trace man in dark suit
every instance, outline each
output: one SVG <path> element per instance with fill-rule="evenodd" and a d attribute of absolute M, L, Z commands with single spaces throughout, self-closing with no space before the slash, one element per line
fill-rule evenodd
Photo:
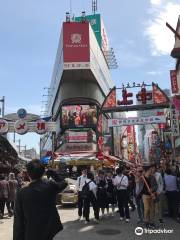
<path fill-rule="evenodd" d="M 15 205 L 14 219 L 13 236 L 13 240 L 52 240 L 57 233 L 63 229 L 57 209 L 55 203 L 57 194 L 66 188 L 67 184 L 63 179 L 59 182 L 44 180 L 43 181 L 42 177 L 45 171 L 44 165 L 38 160 L 33 160 L 27 164 L 27 171 L 31 181 L 29 185 L 21 189 L 17 194 Z"/>

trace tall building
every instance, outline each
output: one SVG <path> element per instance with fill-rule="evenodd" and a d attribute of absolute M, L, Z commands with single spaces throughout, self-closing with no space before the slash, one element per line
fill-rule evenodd
<path fill-rule="evenodd" d="M 97 114 L 106 96 L 114 85 L 110 73 L 110 69 L 114 63 L 107 58 L 112 54 L 112 49 L 109 48 L 108 40 L 100 14 L 90 15 L 90 16 L 75 18 L 75 22 L 71 22 L 69 18 L 63 23 L 58 46 L 49 92 L 49 96 L 47 108 L 48 114 L 53 116 L 53 120 L 57 122 L 57 128 L 56 135 L 46 134 L 41 140 L 41 156 L 45 154 L 52 149 L 56 151 L 63 159 L 67 159 L 68 163 L 72 165 L 78 162 L 78 164 L 90 164 L 97 160 Z M 103 132 L 107 135 L 107 115 L 103 115 Z"/>

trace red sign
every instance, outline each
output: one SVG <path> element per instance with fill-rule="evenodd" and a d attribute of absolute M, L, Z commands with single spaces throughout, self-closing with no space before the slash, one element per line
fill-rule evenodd
<path fill-rule="evenodd" d="M 176 70 L 170 70 L 171 84 L 172 93 L 178 93 L 179 90 L 177 80 L 177 75 Z"/>
<path fill-rule="evenodd" d="M 87 138 L 88 138 L 87 132 L 69 132 L 68 137 L 69 142 L 87 142 Z"/>
<path fill-rule="evenodd" d="M 174 104 L 176 109 L 180 111 L 180 98 L 179 98 L 176 96 L 174 96 L 173 99 L 173 104 Z"/>
<path fill-rule="evenodd" d="M 103 105 L 103 107 L 115 107 L 116 105 L 116 89 L 115 89 L 111 91 L 107 97 Z"/>
<path fill-rule="evenodd" d="M 89 34 L 89 22 L 83 23 L 71 22 L 73 23 L 63 23 L 63 44 L 64 58 L 64 62 L 67 63 L 77 63 L 77 62 L 81 63 L 86 62 L 90 62 L 90 53 Z"/>
<path fill-rule="evenodd" d="M 153 100 L 155 104 L 167 103 L 169 99 L 168 98 L 164 92 L 157 86 L 159 85 L 153 84 Z"/>

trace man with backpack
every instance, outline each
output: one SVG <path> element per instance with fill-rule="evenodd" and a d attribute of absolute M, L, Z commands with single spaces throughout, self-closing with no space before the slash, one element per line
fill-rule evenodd
<path fill-rule="evenodd" d="M 85 223 L 86 225 L 89 221 L 90 208 L 90 204 L 92 205 L 94 212 L 95 222 L 97 222 L 98 224 L 99 218 L 99 212 L 97 200 L 97 186 L 94 182 L 94 177 L 92 173 L 88 173 L 87 176 L 87 178 L 83 187 L 82 188 L 82 197 L 84 200 L 84 211 Z"/>
<path fill-rule="evenodd" d="M 83 214 L 83 217 L 85 217 L 84 210 L 84 200 L 82 196 L 82 189 L 84 185 L 86 180 L 87 180 L 87 170 L 85 169 L 82 170 L 82 175 L 77 178 L 77 185 L 76 183 L 78 194 L 78 217 L 79 215 L 78 220 L 80 221 L 82 217 Z"/>

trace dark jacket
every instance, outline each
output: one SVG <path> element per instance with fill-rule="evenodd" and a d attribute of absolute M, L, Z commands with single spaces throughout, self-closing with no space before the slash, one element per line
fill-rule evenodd
<path fill-rule="evenodd" d="M 4 180 L 0 180 L 0 199 L 8 199 L 9 197 L 10 190 L 8 181 Z"/>
<path fill-rule="evenodd" d="M 64 181 L 57 183 L 53 181 L 41 180 L 35 181 L 37 182 L 32 182 L 27 186 L 21 189 L 17 194 L 15 205 L 14 223 L 13 230 L 13 240 L 52 240 L 57 233 L 63 229 L 58 212 L 56 208 L 56 204 L 55 203 L 56 199 L 56 195 L 66 187 L 67 183 Z"/>

